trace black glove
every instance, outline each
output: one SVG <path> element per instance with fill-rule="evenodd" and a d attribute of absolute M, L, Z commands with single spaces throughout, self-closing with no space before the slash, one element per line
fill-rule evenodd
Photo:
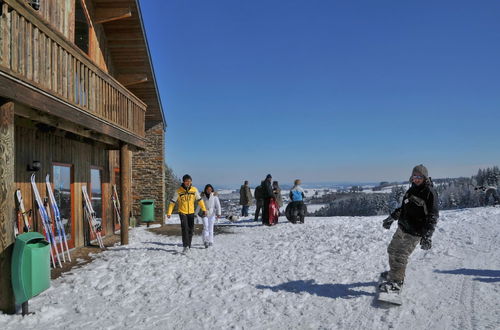
<path fill-rule="evenodd" d="M 401 208 L 397 208 L 397 209 L 393 211 L 390 215 L 394 220 L 399 220 L 401 212 Z"/>
<path fill-rule="evenodd" d="M 387 217 L 387 218 L 383 220 L 383 227 L 386 229 L 390 229 L 391 226 L 394 221 L 395 220 L 391 217 L 393 216 L 391 216 Z"/>
<path fill-rule="evenodd" d="M 432 242 L 431 237 L 427 236 L 423 236 L 420 241 L 421 249 L 426 250 L 427 250 L 431 249 L 432 245 Z"/>

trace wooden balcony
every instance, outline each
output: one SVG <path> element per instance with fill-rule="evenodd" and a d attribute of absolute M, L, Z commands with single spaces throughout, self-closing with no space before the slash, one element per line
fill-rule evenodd
<path fill-rule="evenodd" d="M 93 130 L 139 146 L 144 137 L 146 104 L 133 94 L 110 75 L 96 66 L 84 52 L 53 29 L 22 2 L 15 0 L 4 0 L 1 6 L 0 27 L 0 79 L 0 92 L 7 93 L 15 99 L 24 91 L 29 90 L 41 93 L 52 100 L 67 106 L 52 114 L 74 122 Z M 24 90 L 16 92 L 1 89 L 2 82 L 6 79 L 14 80 Z M 42 111 L 49 111 L 50 106 L 37 108 Z M 27 104 L 36 108 L 34 104 Z"/>

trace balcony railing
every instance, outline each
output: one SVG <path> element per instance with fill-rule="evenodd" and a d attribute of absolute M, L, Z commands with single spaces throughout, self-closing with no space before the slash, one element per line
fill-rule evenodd
<path fill-rule="evenodd" d="M 128 131 L 140 137 L 144 137 L 144 128 L 146 104 L 128 90 L 111 76 L 98 67 L 75 45 L 53 30 L 50 26 L 23 4 L 15 0 L 4 0 L 1 6 L 0 27 L 0 70 L 55 96 L 103 120 Z"/>

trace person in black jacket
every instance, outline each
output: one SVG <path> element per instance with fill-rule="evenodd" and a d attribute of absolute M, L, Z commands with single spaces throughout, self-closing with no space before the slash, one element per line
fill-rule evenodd
<path fill-rule="evenodd" d="M 259 216 L 263 206 L 263 200 L 261 190 L 262 192 L 262 186 L 263 181 L 262 180 L 261 184 L 256 187 L 254 192 L 254 196 L 256 200 L 256 207 L 254 221 L 258 221 Z"/>
<path fill-rule="evenodd" d="M 275 197 L 272 185 L 272 178 L 271 174 L 267 174 L 266 178 L 261 184 L 261 195 L 263 200 L 262 215 L 262 223 L 265 225 L 271 225 L 269 219 L 269 207 L 271 200 Z"/>
<path fill-rule="evenodd" d="M 391 241 L 388 248 L 390 270 L 381 275 L 387 279 L 381 286 L 381 290 L 386 291 L 395 291 L 399 292 L 404 281 L 406 268 L 409 257 L 419 243 L 423 250 L 427 250 L 431 248 L 432 244 L 431 238 L 434 231 L 439 216 L 438 205 L 438 197 L 428 173 L 427 168 L 423 165 L 417 165 L 412 169 L 411 186 L 405 194 L 403 200 L 401 207 L 395 210 L 388 218 L 383 221 L 383 227 L 389 229 L 392 223 L 396 220 L 398 221 L 398 228 Z"/>

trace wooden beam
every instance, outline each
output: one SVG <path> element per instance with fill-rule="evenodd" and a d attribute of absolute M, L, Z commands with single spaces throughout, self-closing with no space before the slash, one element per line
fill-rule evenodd
<path fill-rule="evenodd" d="M 105 121 L 94 116 L 90 113 L 73 106 L 60 100 L 56 97 L 43 92 L 35 87 L 8 78 L 0 73 L 0 97 L 16 100 L 18 102 L 41 111 L 50 115 L 61 118 L 97 132 L 142 148 L 144 147 L 144 138 L 136 136 L 133 133 L 117 127 Z"/>
<path fill-rule="evenodd" d="M 149 81 L 147 75 L 145 74 L 118 74 L 116 78 L 120 83 L 126 87 L 143 83 Z"/>
<path fill-rule="evenodd" d="M 95 10 L 95 14 L 94 23 L 100 24 L 113 21 L 122 19 L 132 17 L 132 12 L 130 7 L 125 7 L 127 8 L 96 8 Z"/>
<path fill-rule="evenodd" d="M 13 248 L 13 244 L 15 240 L 14 227 L 16 218 L 14 198 L 15 194 L 14 171 L 14 162 L 15 158 L 14 147 L 14 102 L 7 102 L 0 105 L 0 148 L 2 152 L 0 156 L 0 190 L 2 193 L 0 195 L 0 311 L 11 314 L 15 313 L 15 301 L 11 281 L 11 264 Z"/>
<path fill-rule="evenodd" d="M 52 126 L 56 128 L 61 130 L 70 132 L 77 135 L 87 138 L 92 139 L 110 146 L 117 149 L 119 145 L 119 141 L 110 137 L 79 126 L 71 122 L 55 117 L 51 116 L 47 114 L 31 108 L 20 104 L 16 104 L 15 115 L 26 118 L 30 120 Z"/>
<path fill-rule="evenodd" d="M 131 180 L 132 176 L 131 171 L 131 167 L 132 157 L 129 145 L 123 144 L 120 150 L 120 169 L 121 191 L 121 217 L 122 217 L 120 233 L 121 241 L 121 245 L 127 245 L 129 240 L 128 237 L 129 221 L 131 201 Z"/>

